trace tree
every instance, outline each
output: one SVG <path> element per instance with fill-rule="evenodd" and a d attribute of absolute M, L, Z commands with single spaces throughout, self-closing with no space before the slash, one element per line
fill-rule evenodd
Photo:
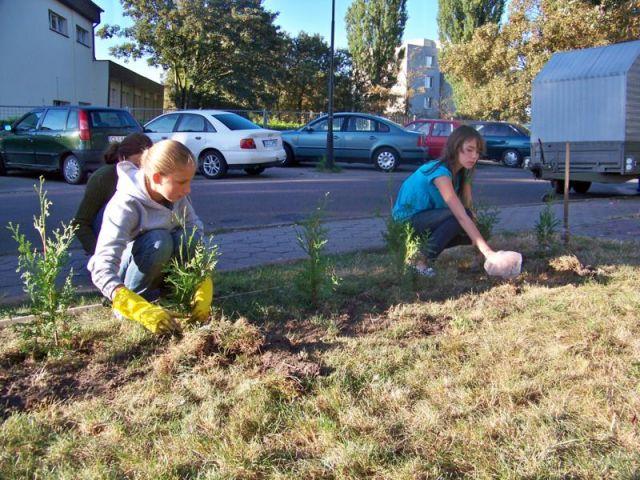
<path fill-rule="evenodd" d="M 354 80 L 365 87 L 368 107 L 379 111 L 383 109 L 390 97 L 390 89 L 396 82 L 399 65 L 405 52 L 397 49 L 401 46 L 404 29 L 407 19 L 406 0 L 354 0 L 350 6 L 345 17 L 349 50 L 353 60 L 354 70 Z"/>
<path fill-rule="evenodd" d="M 439 38 L 442 43 L 455 43 L 468 42 L 476 29 L 486 24 L 498 24 L 503 14 L 506 0 L 439 0 L 437 21 L 439 30 Z"/>
<path fill-rule="evenodd" d="M 454 81 L 454 88 L 462 88 L 463 95 L 456 94 L 458 115 L 482 119 L 511 120 L 525 122 L 530 119 L 531 87 L 534 78 L 554 52 L 602 45 L 639 38 L 640 34 L 640 16 L 633 14 L 634 2 L 578 0 L 512 0 L 507 21 L 503 26 L 488 24 L 477 29 L 469 42 L 449 45 L 445 48 L 441 62 L 441 69 Z"/>
<path fill-rule="evenodd" d="M 277 64 L 273 58 L 278 58 L 282 47 L 282 36 L 273 22 L 277 14 L 265 11 L 260 0 L 121 0 L 125 15 L 133 19 L 134 25 L 127 28 L 105 25 L 96 32 L 103 38 L 118 36 L 129 41 L 110 49 L 113 55 L 120 58 L 140 58 L 147 55 L 150 65 L 162 67 L 168 73 L 167 80 L 171 95 L 176 105 L 184 108 L 209 104 L 236 106 L 250 106 L 258 99 L 263 102 L 274 101 L 266 86 L 276 78 Z"/>
<path fill-rule="evenodd" d="M 330 58 L 330 48 L 319 34 L 309 35 L 302 31 L 298 36 L 294 38 L 287 38 L 286 52 L 282 58 L 283 68 L 283 79 L 280 96 L 279 108 L 298 111 L 307 110 L 321 111 L 325 108 L 326 98 L 325 90 Z"/>

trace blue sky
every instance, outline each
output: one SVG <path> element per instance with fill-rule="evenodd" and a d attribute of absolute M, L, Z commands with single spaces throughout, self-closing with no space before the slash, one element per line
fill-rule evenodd
<path fill-rule="evenodd" d="M 267 10 L 280 12 L 275 22 L 284 31 L 294 36 L 303 31 L 311 34 L 320 33 L 329 43 L 331 16 L 331 0 L 264 0 L 264 5 Z M 409 18 L 405 28 L 404 40 L 423 38 L 437 40 L 437 0 L 408 0 L 407 5 Z M 110 46 L 120 43 L 122 39 L 103 40 L 96 38 L 96 59 L 110 59 L 154 80 L 159 81 L 161 77 L 161 70 L 148 67 L 145 60 L 126 63 L 122 60 L 112 58 L 108 51 Z M 115 24 L 123 26 L 130 24 L 130 20 L 122 15 L 122 8 L 119 0 L 92 0 L 105 11 L 101 17 L 101 24 Z M 344 17 L 351 0 L 336 0 L 335 27 L 335 38 L 336 48 L 347 48 L 347 42 Z"/>

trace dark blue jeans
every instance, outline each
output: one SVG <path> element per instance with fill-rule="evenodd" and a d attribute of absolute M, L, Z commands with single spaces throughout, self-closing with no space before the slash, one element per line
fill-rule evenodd
<path fill-rule="evenodd" d="M 163 277 L 163 269 L 174 256 L 178 255 L 181 244 L 185 243 L 185 230 L 179 229 L 172 232 L 162 229 L 158 229 L 145 232 L 129 243 L 123 254 L 119 275 L 126 287 L 149 300 L 157 298 Z"/>
<path fill-rule="evenodd" d="M 472 243 L 451 211 L 447 208 L 428 210 L 417 213 L 409 220 L 418 236 L 424 234 L 427 230 L 431 233 L 428 244 L 422 246 L 422 254 L 431 259 L 435 259 L 444 249 L 459 245 L 468 245 Z M 467 214 L 471 216 L 471 212 L 467 209 Z"/>

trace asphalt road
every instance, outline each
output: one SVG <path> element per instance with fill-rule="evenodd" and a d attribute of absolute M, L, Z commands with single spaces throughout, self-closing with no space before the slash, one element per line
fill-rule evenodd
<path fill-rule="evenodd" d="M 230 171 L 229 177 L 219 180 L 209 180 L 197 175 L 192 184 L 192 197 L 196 210 L 205 224 L 207 231 L 213 231 L 292 223 L 303 219 L 314 210 L 328 191 L 326 217 L 333 219 L 359 218 L 388 213 L 392 199 L 402 182 L 417 167 L 401 166 L 397 172 L 385 174 L 365 165 L 342 165 L 342 172 L 334 174 L 316 172 L 311 164 L 290 168 L 270 168 L 258 177 L 249 177 L 242 171 Z M 503 167 L 484 161 L 478 168 L 474 188 L 474 199 L 488 205 L 520 205 L 540 203 L 542 197 L 549 189 L 549 183 L 535 180 L 528 171 Z M 32 227 L 33 217 L 39 207 L 33 186 L 38 180 L 38 175 L 21 172 L 0 178 L 0 225 L 4 226 L 9 222 L 17 223 L 33 242 L 37 239 Z M 72 218 L 83 194 L 84 186 L 67 185 L 56 175 L 47 175 L 45 186 L 52 204 L 49 225 L 53 226 Z M 622 185 L 595 184 L 586 195 L 571 194 L 571 199 L 636 195 L 636 184 L 630 182 Z M 6 228 L 0 228 L 0 255 L 15 254 L 16 245 Z"/>

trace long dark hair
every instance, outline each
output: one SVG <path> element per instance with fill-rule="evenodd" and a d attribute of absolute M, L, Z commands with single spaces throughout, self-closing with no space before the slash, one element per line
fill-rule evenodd
<path fill-rule="evenodd" d="M 132 155 L 140 154 L 142 153 L 153 145 L 153 143 L 149 137 L 142 133 L 132 133 L 127 136 L 120 142 L 112 142 L 104 153 L 104 160 L 106 164 L 114 164 L 124 158 L 125 159 Z"/>
<path fill-rule="evenodd" d="M 469 140 L 475 140 L 480 153 L 484 152 L 486 147 L 484 139 L 477 130 L 470 126 L 466 125 L 462 125 L 455 129 L 448 138 L 441 156 L 427 172 L 423 172 L 427 175 L 431 173 L 441 165 L 445 165 L 453 174 L 456 164 L 458 155 L 462 150 L 465 142 Z M 463 168 L 458 171 L 458 185 L 461 185 L 465 178 L 470 178 L 473 174 L 475 167 L 470 170 Z"/>

